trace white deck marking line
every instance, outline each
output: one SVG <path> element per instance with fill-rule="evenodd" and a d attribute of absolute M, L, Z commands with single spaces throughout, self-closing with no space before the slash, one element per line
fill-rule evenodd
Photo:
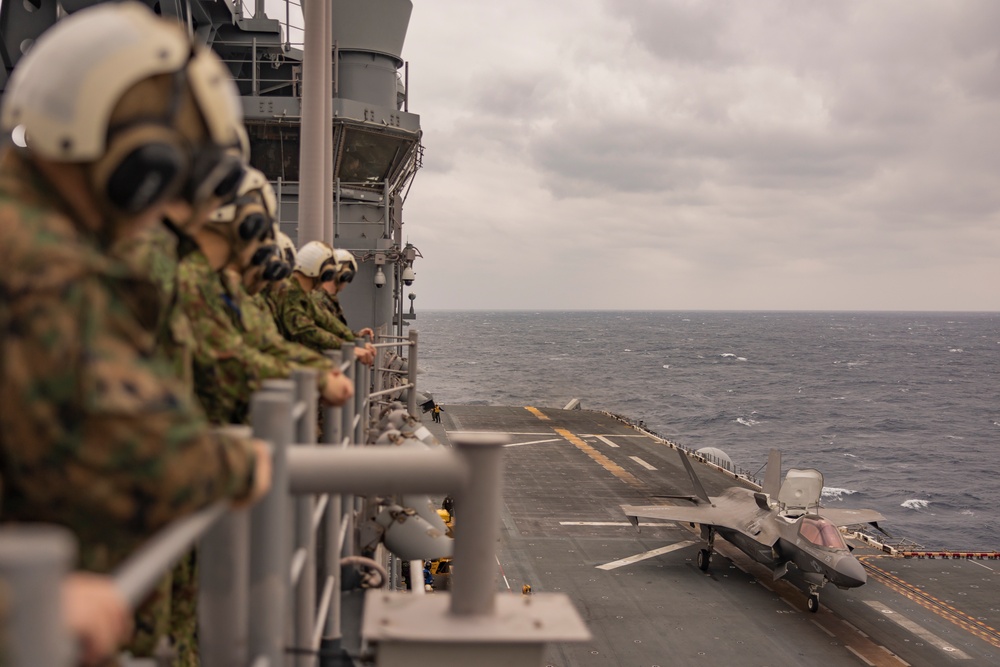
<path fill-rule="evenodd" d="M 678 550 L 697 543 L 694 541 L 685 541 L 671 545 L 638 554 L 604 564 L 596 566 L 596 569 L 609 570 L 631 564 L 663 554 Z"/>
<path fill-rule="evenodd" d="M 599 435 L 595 435 L 595 437 L 609 446 L 613 448 L 619 448 L 619 445 L 616 444 L 608 439 L 607 437 Z"/>
<path fill-rule="evenodd" d="M 837 636 L 814 619 L 811 619 L 811 623 L 813 624 L 825 633 L 832 638 Z"/>
<path fill-rule="evenodd" d="M 960 650 L 905 616 L 893 610 L 883 603 L 872 600 L 865 600 L 866 604 L 881 614 L 887 619 L 909 631 L 926 642 L 943 651 L 947 655 L 956 659 L 972 659 L 969 655 Z"/>
<path fill-rule="evenodd" d="M 848 621 L 841 619 L 841 622 L 857 633 L 863 637 L 868 638 L 869 636 L 857 627 Z"/>
<path fill-rule="evenodd" d="M 783 597 L 780 597 L 781 601 L 783 602 L 789 607 L 795 611 L 798 612 L 800 611 L 798 607 L 797 607 L 791 602 L 787 599 Z"/>
<path fill-rule="evenodd" d="M 870 667 L 875 667 L 875 663 L 871 662 L 852 647 L 848 645 L 845 645 L 845 648 Z"/>
<path fill-rule="evenodd" d="M 507 447 L 514 447 L 526 445 L 538 444 L 554 442 L 560 441 L 565 442 L 564 438 L 554 438 L 550 439 L 547 439 L 530 441 L 526 442 L 510 443 L 504 446 Z"/>
<path fill-rule="evenodd" d="M 878 645 L 881 649 L 900 662 L 903 667 L 911 667 L 911 665 L 889 649 L 883 645 Z"/>
<path fill-rule="evenodd" d="M 629 521 L 621 522 L 614 522 L 608 521 L 604 522 L 596 521 L 591 522 L 583 521 L 560 521 L 558 525 L 565 526 L 629 526 L 633 525 Z M 639 522 L 638 527 L 672 527 L 676 528 L 677 524 L 673 522 Z"/>
<path fill-rule="evenodd" d="M 969 559 L 968 562 L 970 562 L 974 564 L 989 570 L 991 571 L 995 571 L 994 569 L 980 563 L 975 560 L 973 560 Z"/>
<path fill-rule="evenodd" d="M 495 555 L 495 559 L 498 565 L 499 570 L 506 586 L 509 591 L 511 588 L 504 571 L 502 566 L 500 563 L 498 556 Z"/>
<path fill-rule="evenodd" d="M 657 469 L 656 467 L 650 464 L 637 456 L 630 456 L 629 458 L 648 470 L 652 471 L 656 471 Z"/>

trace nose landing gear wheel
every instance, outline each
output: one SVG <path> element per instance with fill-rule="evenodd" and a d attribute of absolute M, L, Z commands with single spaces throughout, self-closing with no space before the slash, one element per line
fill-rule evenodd
<path fill-rule="evenodd" d="M 809 594 L 807 601 L 807 607 L 810 612 L 816 613 L 819 608 L 819 600 L 818 595 L 814 594 Z"/>
<path fill-rule="evenodd" d="M 711 552 L 706 549 L 703 549 L 698 552 L 697 560 L 697 564 L 700 570 L 707 572 L 708 571 L 711 559 Z"/>

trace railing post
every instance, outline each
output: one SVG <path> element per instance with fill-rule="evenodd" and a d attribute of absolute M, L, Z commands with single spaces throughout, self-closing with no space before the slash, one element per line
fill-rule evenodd
<path fill-rule="evenodd" d="M 250 606 L 250 660 L 265 658 L 272 667 L 284 665 L 285 624 L 289 614 L 288 587 L 289 576 L 288 531 L 288 482 L 286 448 L 293 438 L 292 407 L 292 393 L 289 389 L 260 391 L 251 400 L 251 420 L 254 436 L 270 442 L 273 448 L 272 489 L 253 509 L 251 515 Z"/>
<path fill-rule="evenodd" d="M 63 667 L 74 664 L 72 646 L 69 635 L 62 621 L 61 587 L 76 553 L 75 539 L 70 532 L 60 527 L 47 525 L 26 525 L 6 528 L 0 531 L 0 581 L 3 585 L 6 611 L 3 626 L 3 664 L 7 667 L 36 667 L 40 666 Z"/>
<path fill-rule="evenodd" d="M 294 503 L 295 527 L 295 547 L 297 551 L 304 550 L 305 558 L 299 579 L 294 588 L 294 644 L 298 649 L 311 650 L 316 613 L 315 535 L 313 529 L 313 497 L 309 495 L 296 496 Z M 317 390 L 315 370 L 296 370 L 293 374 L 296 402 L 306 406 L 296 425 L 296 443 L 303 446 L 314 446 L 317 439 Z M 315 656 L 299 654 L 294 662 L 301 667 L 308 667 L 316 662 Z"/>
<path fill-rule="evenodd" d="M 409 344 L 407 360 L 408 383 L 412 386 L 407 390 L 407 409 L 410 415 L 417 419 L 417 408 L 416 399 L 417 389 L 416 385 L 417 377 L 418 347 L 418 332 L 415 330 L 411 330 L 408 336 Z"/>
<path fill-rule="evenodd" d="M 341 351 L 344 360 L 348 362 L 348 366 L 345 374 L 355 388 L 357 388 L 357 370 L 358 364 L 354 352 L 355 345 L 351 342 L 346 342 L 342 344 Z M 343 416 L 343 427 L 344 435 L 353 438 L 355 432 L 353 423 L 355 415 L 357 414 L 357 393 L 355 390 L 355 397 L 347 401 L 344 407 Z"/>
<path fill-rule="evenodd" d="M 259 87 L 257 61 L 257 41 L 256 37 L 252 37 L 252 94 L 255 96 L 259 95 Z"/>
<path fill-rule="evenodd" d="M 499 535 L 499 519 L 502 510 L 503 446 L 509 439 L 504 435 L 463 435 L 455 439 L 455 451 L 467 462 L 470 472 L 469 482 L 457 493 L 454 562 L 459 564 L 452 576 L 452 592 L 450 610 L 453 615 L 491 615 L 495 609 L 496 579 L 495 548 Z"/>
<path fill-rule="evenodd" d="M 248 663 L 249 586 L 250 576 L 250 519 L 248 510 L 230 510 L 198 544 L 198 562 L 199 590 L 198 611 L 199 629 L 198 633 L 200 660 L 203 667 L 242 667 Z M 248 439 L 253 434 L 249 426 L 232 426 L 224 427 L 227 432 Z"/>

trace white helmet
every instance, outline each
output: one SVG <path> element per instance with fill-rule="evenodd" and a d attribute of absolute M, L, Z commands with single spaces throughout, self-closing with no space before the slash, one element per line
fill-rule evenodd
<path fill-rule="evenodd" d="M 230 190 L 236 187 L 233 171 L 240 158 L 223 149 L 245 147 L 240 134 L 242 115 L 238 92 L 227 68 L 209 48 L 193 46 L 179 24 L 157 17 L 141 3 L 103 3 L 72 14 L 44 33 L 15 67 L 3 98 L 0 125 L 7 133 L 21 126 L 29 152 L 56 162 L 93 163 L 92 176 L 95 193 L 117 210 L 135 213 L 180 190 L 192 202 L 216 193 L 224 181 Z M 191 99 L 208 132 L 206 145 L 192 146 L 179 131 L 179 103 L 169 104 L 160 117 L 138 119 L 110 128 L 113 111 L 126 93 L 136 85 L 159 75 L 174 73 L 172 100 Z"/>
<path fill-rule="evenodd" d="M 353 253 L 345 249 L 338 248 L 334 250 L 334 258 L 337 264 L 336 275 L 338 282 L 345 283 L 351 283 L 358 270 L 358 265 Z"/>
<path fill-rule="evenodd" d="M 295 266 L 295 270 L 306 276 L 319 279 L 323 265 L 333 258 L 333 250 L 328 244 L 318 241 L 312 241 L 302 246 L 298 251 Z"/>

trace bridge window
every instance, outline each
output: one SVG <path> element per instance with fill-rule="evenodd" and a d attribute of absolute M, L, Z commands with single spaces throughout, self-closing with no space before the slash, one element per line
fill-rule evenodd
<path fill-rule="evenodd" d="M 830 522 L 824 519 L 811 518 L 807 517 L 802 519 L 800 530 L 800 535 L 808 541 L 819 546 L 835 549 L 846 550 L 847 547 L 839 530 Z"/>

